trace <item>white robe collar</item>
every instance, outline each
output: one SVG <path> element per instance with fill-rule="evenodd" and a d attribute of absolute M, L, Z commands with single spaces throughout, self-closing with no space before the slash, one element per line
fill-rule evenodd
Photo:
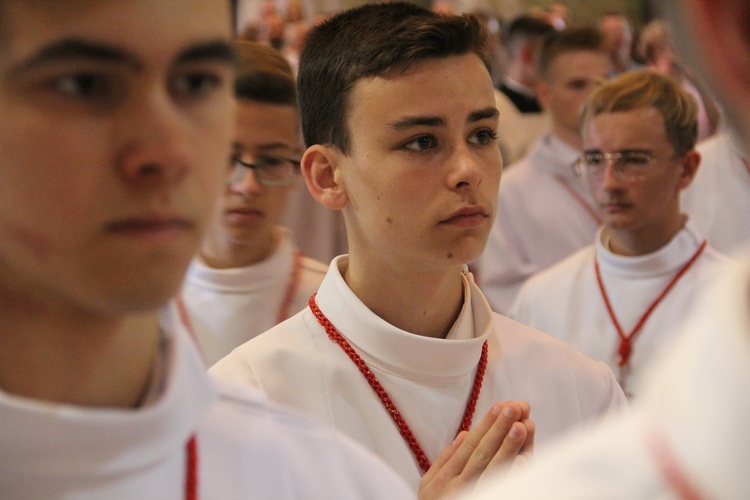
<path fill-rule="evenodd" d="M 476 368 L 482 345 L 492 332 L 492 314 L 489 306 L 468 272 L 463 272 L 464 305 L 446 339 L 437 339 L 409 333 L 390 324 L 373 313 L 349 288 L 342 276 L 348 265 L 348 256 L 342 255 L 333 260 L 316 297 L 317 304 L 328 319 L 347 339 L 368 364 L 416 379 L 431 380 L 446 380 L 463 376 Z"/>
<path fill-rule="evenodd" d="M 666 245 L 651 253 L 640 256 L 625 256 L 612 253 L 608 247 L 609 240 L 605 225 L 599 229 L 596 240 L 596 256 L 603 272 L 624 276 L 639 278 L 672 274 L 679 270 L 696 252 L 704 240 L 697 227 L 688 219 L 685 225 Z"/>
<path fill-rule="evenodd" d="M 169 335 L 166 353 L 166 380 L 164 393 L 152 403 L 139 409 L 98 409 L 51 403 L 16 396 L 0 391 L 0 477 L 17 471 L 26 476 L 37 475 L 41 478 L 64 477 L 92 478 L 136 473 L 174 456 L 175 452 L 183 449 L 190 435 L 194 433 L 209 407 L 216 399 L 215 389 L 186 332 L 178 331 Z M 164 315 L 175 313 L 167 310 Z"/>

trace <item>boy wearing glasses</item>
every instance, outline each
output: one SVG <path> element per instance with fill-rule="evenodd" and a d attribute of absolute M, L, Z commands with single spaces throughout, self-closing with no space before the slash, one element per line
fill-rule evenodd
<path fill-rule="evenodd" d="M 294 407 L 345 432 L 385 459 L 416 491 L 420 483 L 455 474 L 477 478 L 489 463 L 509 464 L 566 431 L 591 423 L 626 402 L 607 365 L 589 360 L 561 342 L 492 312 L 465 265 L 482 252 L 495 215 L 501 160 L 495 135 L 498 117 L 488 63 L 487 38 L 482 22 L 475 16 L 442 16 L 408 3 L 377 3 L 342 12 L 311 30 L 299 62 L 298 87 L 303 132 L 308 148 L 302 158 L 302 171 L 312 196 L 326 207 L 344 212 L 350 253 L 334 259 L 310 307 L 235 350 L 211 369 L 214 373 L 263 388 L 269 398 Z"/>
<path fill-rule="evenodd" d="M 585 99 L 606 79 L 610 65 L 603 36 L 598 30 L 590 27 L 576 27 L 549 34 L 542 45 L 537 93 L 551 120 L 551 129 L 536 140 L 527 156 L 507 168 L 499 192 L 498 213 L 485 250 L 474 264 L 483 290 L 492 309 L 505 315 L 525 280 L 588 244 L 595 233 L 600 221 L 593 201 L 585 183 L 576 177 L 569 167 L 581 151 L 580 108 Z"/>
<path fill-rule="evenodd" d="M 670 79 L 655 72 L 643 70 L 625 74 L 599 88 L 585 104 L 583 112 L 583 153 L 575 163 L 576 170 L 587 180 L 603 221 L 594 245 L 584 248 L 563 261 L 531 278 L 523 287 L 509 314 L 514 319 L 561 338 L 589 356 L 607 362 L 616 374 L 627 395 L 634 396 L 640 387 L 643 367 L 669 340 L 678 324 L 702 290 L 701 282 L 728 259 L 709 246 L 690 219 L 680 211 L 680 192 L 690 184 L 698 168 L 700 156 L 694 149 L 696 138 L 696 103 Z"/>
<path fill-rule="evenodd" d="M 305 256 L 296 248 L 289 230 L 279 224 L 289 196 L 301 180 L 299 165 L 301 140 L 293 71 L 283 56 L 273 48 L 259 43 L 237 42 L 239 60 L 235 91 L 237 111 L 232 157 L 223 191 L 214 209 L 212 220 L 198 254 L 189 267 L 178 305 L 192 326 L 206 363 L 210 366 L 240 345 L 305 308 L 310 295 L 316 291 L 325 274 L 327 266 Z"/>

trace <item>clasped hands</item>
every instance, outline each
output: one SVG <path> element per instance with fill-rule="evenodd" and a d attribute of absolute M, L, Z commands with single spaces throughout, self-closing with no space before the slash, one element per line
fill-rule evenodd
<path fill-rule="evenodd" d="M 462 431 L 453 442 L 443 449 L 430 468 L 421 479 L 419 487 L 419 500 L 436 500 L 468 488 L 487 477 L 495 475 L 498 470 L 507 469 L 529 460 L 533 452 L 535 429 L 535 425 L 530 419 L 530 405 L 525 402 L 508 401 L 495 403 L 479 422 L 468 431 Z"/>

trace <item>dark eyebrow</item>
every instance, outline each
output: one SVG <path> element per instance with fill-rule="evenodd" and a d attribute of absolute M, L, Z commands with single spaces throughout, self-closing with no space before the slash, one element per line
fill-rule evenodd
<path fill-rule="evenodd" d="M 68 38 L 44 47 L 15 67 L 12 72 L 19 72 L 52 63 L 75 60 L 85 60 L 95 62 L 108 62 L 123 63 L 136 69 L 141 67 L 140 62 L 132 55 L 118 48 L 106 44 L 86 41 L 73 38 Z"/>
<path fill-rule="evenodd" d="M 637 148 L 633 149 L 624 149 L 617 151 L 622 154 L 627 153 L 636 153 L 653 154 L 653 152 L 648 149 Z"/>
<path fill-rule="evenodd" d="M 177 64 L 206 61 L 222 62 L 234 65 L 237 60 L 236 52 L 231 44 L 223 40 L 216 40 L 210 42 L 202 43 L 191 46 L 181 52 L 176 59 Z"/>
<path fill-rule="evenodd" d="M 125 64 L 135 70 L 140 70 L 144 65 L 137 56 L 120 48 L 104 43 L 93 42 L 74 38 L 69 38 L 49 45 L 41 49 L 13 69 L 14 73 L 53 63 L 77 60 L 82 61 Z M 218 40 L 193 45 L 180 52 L 175 62 L 177 64 L 209 60 L 214 60 L 234 64 L 236 60 L 235 52 L 230 43 Z"/>
<path fill-rule="evenodd" d="M 445 121 L 441 117 L 419 116 L 414 117 L 406 117 L 390 124 L 391 127 L 398 130 L 418 126 L 430 126 L 435 127 L 444 125 Z M 471 123 L 482 120 L 496 117 L 500 114 L 497 109 L 493 107 L 488 107 L 488 108 L 473 112 L 467 117 L 467 123 Z"/>
<path fill-rule="evenodd" d="M 627 153 L 636 153 L 653 154 L 652 150 L 640 148 L 635 148 L 633 149 L 623 149 L 612 152 L 615 153 L 623 154 Z M 583 151 L 586 154 L 600 154 L 603 152 L 598 149 L 588 149 Z"/>
<path fill-rule="evenodd" d="M 391 128 L 398 130 L 405 129 L 417 126 L 428 126 L 435 127 L 444 125 L 445 123 L 443 119 L 439 117 L 419 116 L 414 117 L 406 117 L 394 122 L 390 123 Z"/>
<path fill-rule="evenodd" d="M 470 123 L 483 120 L 497 117 L 499 115 L 499 111 L 493 107 L 488 107 L 488 108 L 471 113 L 467 119 L 467 123 Z"/>

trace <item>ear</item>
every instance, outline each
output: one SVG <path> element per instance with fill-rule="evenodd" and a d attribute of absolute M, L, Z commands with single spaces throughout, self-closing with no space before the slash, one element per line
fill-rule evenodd
<path fill-rule="evenodd" d="M 694 149 L 686 154 L 680 161 L 681 174 L 679 180 L 678 187 L 682 190 L 686 189 L 692 182 L 698 170 L 701 160 L 701 156 L 699 152 Z"/>
<path fill-rule="evenodd" d="M 531 42 L 526 42 L 521 45 L 518 55 L 520 61 L 528 65 L 532 65 L 536 64 L 536 56 L 535 45 Z"/>
<path fill-rule="evenodd" d="M 301 161 L 301 170 L 308 189 L 315 200 L 322 205 L 333 210 L 340 210 L 344 208 L 348 201 L 344 184 L 341 178 L 341 174 L 338 168 L 342 154 L 332 147 L 316 144 L 306 150 Z"/>

